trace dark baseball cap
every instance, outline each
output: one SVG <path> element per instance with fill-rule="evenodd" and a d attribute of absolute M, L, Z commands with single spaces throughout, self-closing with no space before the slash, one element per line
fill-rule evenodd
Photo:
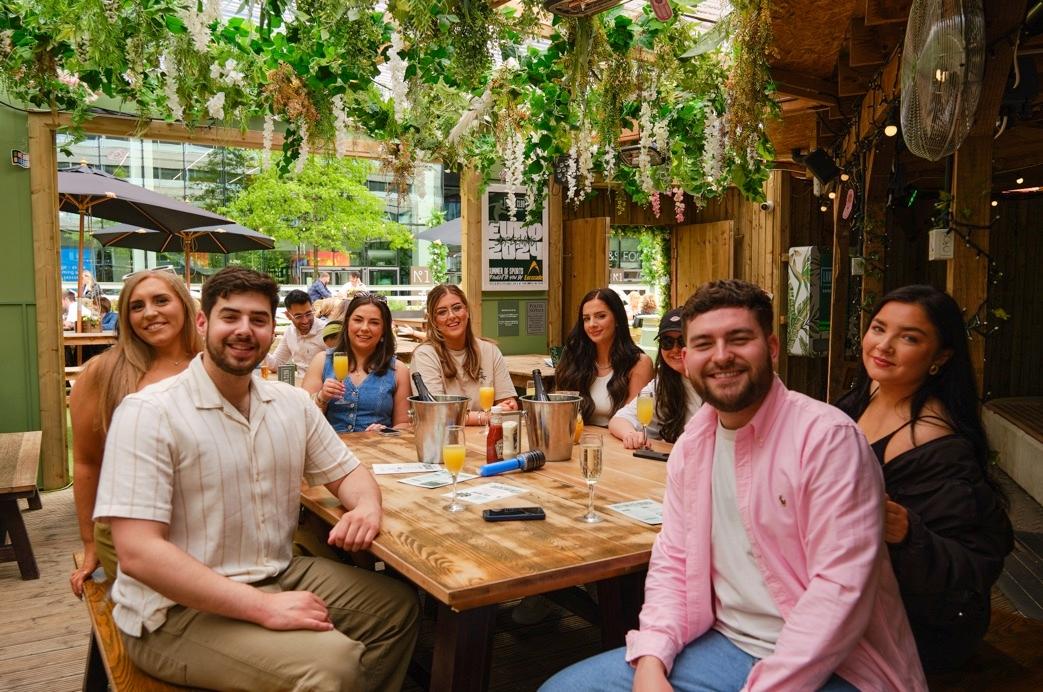
<path fill-rule="evenodd" d="M 678 331 L 683 331 L 682 308 L 674 308 L 663 315 L 660 321 L 656 339 L 665 332 Z"/>

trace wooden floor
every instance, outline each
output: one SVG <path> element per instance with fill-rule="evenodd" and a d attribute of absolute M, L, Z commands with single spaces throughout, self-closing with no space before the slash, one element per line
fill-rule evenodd
<path fill-rule="evenodd" d="M 23 513 L 41 572 L 40 580 L 22 581 L 15 563 L 0 563 L 0 691 L 56 692 L 79 689 L 86 658 L 89 625 L 84 607 L 71 593 L 68 586 L 72 552 L 80 548 L 71 489 L 43 494 L 43 510 Z M 511 621 L 509 609 L 503 608 L 497 617 L 490 690 L 494 692 L 532 692 L 545 679 L 566 665 L 598 651 L 599 631 L 578 617 L 557 609 L 538 625 L 518 626 Z M 1012 520 L 1020 531 L 1043 532 L 1043 508 L 1009 481 L 1002 483 L 1010 496 Z M 1034 635 L 1029 637 L 1014 635 L 1016 639 L 1035 640 L 1029 653 L 1015 655 L 1016 660 L 1042 664 L 1043 649 Z M 418 657 L 430 656 L 433 629 L 428 618 L 421 633 Z M 966 690 L 959 679 L 948 678 L 939 689 Z M 1009 602 L 996 590 L 996 609 L 1010 609 Z M 1005 679 L 1004 690 L 1024 689 L 1015 681 Z M 409 681 L 405 689 L 412 692 L 421 688 Z M 994 654 L 988 649 L 983 660 Z"/>

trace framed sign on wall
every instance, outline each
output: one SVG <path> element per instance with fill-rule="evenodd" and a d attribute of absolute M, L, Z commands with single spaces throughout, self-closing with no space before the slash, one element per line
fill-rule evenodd
<path fill-rule="evenodd" d="M 548 210 L 544 203 L 540 223 L 529 225 L 524 220 L 527 214 L 525 192 L 513 192 L 505 185 L 489 185 L 482 197 L 482 243 L 483 291 L 536 291 L 547 290 L 548 283 L 546 273 Z M 506 202 L 509 195 L 514 195 L 516 208 L 513 216 L 509 213 Z"/>

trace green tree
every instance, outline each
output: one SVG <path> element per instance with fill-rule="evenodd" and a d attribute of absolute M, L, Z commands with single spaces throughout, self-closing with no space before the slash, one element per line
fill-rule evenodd
<path fill-rule="evenodd" d="M 275 165 L 256 176 L 240 194 L 222 211 L 239 223 L 276 238 L 312 247 L 312 264 L 318 271 L 318 250 L 323 249 L 355 249 L 370 241 L 388 241 L 392 249 L 412 248 L 413 236 L 405 226 L 387 219 L 384 201 L 367 189 L 365 182 L 371 170 L 370 162 L 353 159 L 320 158 L 312 157 L 299 173 L 290 173 L 280 176 Z"/>

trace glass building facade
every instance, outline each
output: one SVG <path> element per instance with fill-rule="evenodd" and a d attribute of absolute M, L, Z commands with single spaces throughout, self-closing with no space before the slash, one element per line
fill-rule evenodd
<path fill-rule="evenodd" d="M 260 169 L 260 151 L 148 139 L 92 135 L 74 144 L 68 135 L 58 135 L 58 170 L 85 163 L 127 181 L 213 211 L 230 202 Z M 460 216 L 459 177 L 436 164 L 420 164 L 410 193 L 401 199 L 387 188 L 387 179 L 375 169 L 366 184 L 373 194 L 384 199 L 388 216 L 416 233 L 425 230 L 428 220 L 443 211 L 446 221 Z M 332 265 L 321 268 L 334 274 L 334 285 L 347 283 L 349 270 L 361 272 L 367 285 L 410 284 L 410 266 L 427 266 L 427 241 L 416 241 L 412 250 L 390 250 L 385 242 L 376 241 L 359 248 L 320 248 L 331 253 Z M 193 253 L 192 272 L 206 275 L 232 261 L 271 273 L 281 283 L 311 282 L 312 267 L 305 266 L 308 248 L 278 241 L 275 250 L 239 253 L 231 255 Z M 83 264 L 100 282 L 117 282 L 130 272 L 160 266 L 172 266 L 181 271 L 184 259 L 180 252 L 162 253 L 111 247 L 105 249 L 87 235 Z M 60 213 L 62 281 L 76 282 L 78 243 L 78 215 Z M 98 230 L 114 224 L 101 219 L 91 219 L 89 227 Z"/>

